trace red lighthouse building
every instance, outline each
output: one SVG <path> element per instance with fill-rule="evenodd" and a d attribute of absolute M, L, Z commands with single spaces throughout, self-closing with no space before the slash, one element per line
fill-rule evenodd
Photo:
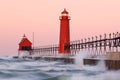
<path fill-rule="evenodd" d="M 60 34 L 59 47 L 59 53 L 64 53 L 62 54 L 66 53 L 70 53 L 70 50 L 69 49 L 65 50 L 64 48 L 65 44 L 70 42 L 70 36 L 69 23 L 70 18 L 68 14 L 69 14 L 66 10 L 65 8 L 64 10 L 61 14 L 60 19 Z"/>
<path fill-rule="evenodd" d="M 27 38 L 25 35 L 24 33 L 24 35 L 20 43 L 19 43 L 18 56 L 19 57 L 26 57 L 30 55 L 32 48 L 32 44 Z"/>
<path fill-rule="evenodd" d="M 19 44 L 19 50 L 26 51 L 32 50 L 32 44 L 27 38 L 25 35 L 25 33 L 20 43 Z"/>

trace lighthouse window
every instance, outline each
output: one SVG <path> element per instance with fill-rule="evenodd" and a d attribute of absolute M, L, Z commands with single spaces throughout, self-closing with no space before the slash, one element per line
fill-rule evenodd
<path fill-rule="evenodd" d="M 31 46 L 22 46 L 22 50 L 31 50 Z"/>

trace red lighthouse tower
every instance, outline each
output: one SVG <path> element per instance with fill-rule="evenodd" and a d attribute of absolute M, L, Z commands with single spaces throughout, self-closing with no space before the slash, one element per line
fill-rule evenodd
<path fill-rule="evenodd" d="M 65 44 L 70 42 L 70 35 L 69 26 L 69 22 L 70 18 L 68 14 L 69 14 L 66 10 L 65 8 L 64 10 L 61 14 L 60 19 L 60 34 L 59 47 L 59 53 L 64 53 L 62 54 L 66 53 L 70 53 L 70 50 L 67 49 L 66 51 L 64 48 Z"/>

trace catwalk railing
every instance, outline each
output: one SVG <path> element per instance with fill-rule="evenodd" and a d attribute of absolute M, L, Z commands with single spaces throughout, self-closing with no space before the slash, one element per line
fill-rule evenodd
<path fill-rule="evenodd" d="M 70 49 L 70 53 L 68 54 L 64 54 L 68 56 L 73 56 L 77 54 L 78 53 L 83 51 L 88 53 L 93 56 L 102 56 L 106 55 L 106 52 L 120 52 L 120 34 L 118 31 L 117 33 L 109 34 L 108 35 L 104 34 L 103 36 L 101 35 L 85 39 L 78 40 L 69 42 L 70 43 L 66 43 L 64 49 L 67 50 L 65 49 Z M 33 50 L 33 54 L 37 54 L 37 56 L 56 56 L 61 54 L 58 54 L 59 47 L 57 46 L 59 45 L 51 45 L 49 46 L 39 47 L 35 47 Z"/>
<path fill-rule="evenodd" d="M 58 45 L 48 45 L 48 46 L 34 47 L 32 51 L 32 55 L 37 56 L 54 56 L 58 55 L 58 51 L 59 49 Z"/>

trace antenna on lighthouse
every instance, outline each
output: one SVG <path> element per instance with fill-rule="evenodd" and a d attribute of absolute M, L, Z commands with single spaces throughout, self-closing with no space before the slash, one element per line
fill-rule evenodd
<path fill-rule="evenodd" d="M 34 31 L 33 33 L 33 51 L 34 49 Z"/>

